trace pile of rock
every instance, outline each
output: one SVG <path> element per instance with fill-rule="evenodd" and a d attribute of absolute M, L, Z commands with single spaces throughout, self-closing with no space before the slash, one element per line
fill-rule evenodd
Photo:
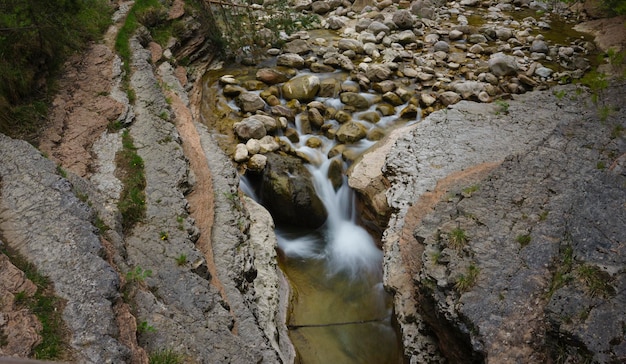
<path fill-rule="evenodd" d="M 396 115 L 398 119 L 412 120 L 463 100 L 487 102 L 536 89 L 545 89 L 548 85 L 581 77 L 590 64 L 586 57 L 594 48 L 593 44 L 579 38 L 570 44 L 554 44 L 541 34 L 550 31 L 550 18 L 541 12 L 527 12 L 516 17 L 508 14 L 525 9 L 546 10 L 541 3 L 522 1 L 497 3 L 466 0 L 444 4 L 431 0 L 419 0 L 411 3 L 383 1 L 299 1 L 296 9 L 322 15 L 321 25 L 341 35 L 300 32 L 292 35 L 281 49 L 269 49 L 268 54 L 276 57 L 276 66 L 259 69 L 254 80 L 239 80 L 231 75 L 220 78 L 223 95 L 235 101 L 244 120 L 234 124 L 234 132 L 242 143 L 235 149 L 234 160 L 256 171 L 263 170 L 265 161 L 261 154 L 278 150 L 282 146 L 272 136 L 285 134 L 292 142 L 298 142 L 300 135 L 288 125 L 298 118 L 304 133 L 313 131 L 343 144 L 354 143 L 365 138 L 374 141 L 380 139 L 385 133 L 375 125 L 382 117 Z M 315 100 L 335 98 L 342 102 L 336 108 Z"/>

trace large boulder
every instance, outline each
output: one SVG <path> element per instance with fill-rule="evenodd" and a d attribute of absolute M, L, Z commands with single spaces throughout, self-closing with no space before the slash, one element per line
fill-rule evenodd
<path fill-rule="evenodd" d="M 282 86 L 283 96 L 287 99 L 296 99 L 300 101 L 310 101 L 315 98 L 320 88 L 320 79 L 314 75 L 304 75 L 291 79 Z"/>
<path fill-rule="evenodd" d="M 314 229 L 319 227 L 326 221 L 327 212 L 322 202 L 316 194 L 312 181 L 312 177 L 301 159 L 292 156 L 273 154 L 267 154 L 267 162 L 261 178 L 260 197 L 262 203 L 270 212 L 277 225 L 283 224 Z"/>
<path fill-rule="evenodd" d="M 282 66 L 294 68 L 299 69 L 304 67 L 305 63 L 304 58 L 298 54 L 294 53 L 285 53 L 278 56 L 276 61 L 278 66 Z"/>
<path fill-rule="evenodd" d="M 410 11 L 406 10 L 401 10 L 397 11 L 393 14 L 392 19 L 393 23 L 400 29 L 412 29 L 412 28 L 414 24 L 414 20 Z"/>

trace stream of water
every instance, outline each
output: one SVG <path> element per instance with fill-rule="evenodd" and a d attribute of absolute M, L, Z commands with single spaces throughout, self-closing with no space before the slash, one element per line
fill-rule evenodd
<path fill-rule="evenodd" d="M 304 134 L 297 121 L 295 125 L 302 136 L 297 144 L 290 143 L 293 148 L 306 155 L 312 163 L 307 164 L 317 193 L 327 209 L 328 219 L 321 228 L 311 231 L 284 229 L 276 231 L 279 247 L 282 252 L 281 266 L 289 278 L 293 290 L 291 307 L 288 324 L 291 338 L 297 350 L 301 363 L 401 363 L 402 351 L 393 321 L 391 296 L 382 288 L 382 253 L 369 233 L 360 224 L 353 191 L 348 187 L 346 176 L 340 188 L 335 189 L 328 177 L 328 170 L 333 158 L 341 159 L 340 155 L 328 159 L 329 152 L 336 143 L 322 136 L 315 136 L 323 140 L 323 148 L 311 148 L 306 146 L 307 139 L 313 136 Z M 350 146 L 358 153 L 363 152 L 373 142 L 364 142 Z M 251 195 L 253 189 L 244 178 L 243 189 Z"/>

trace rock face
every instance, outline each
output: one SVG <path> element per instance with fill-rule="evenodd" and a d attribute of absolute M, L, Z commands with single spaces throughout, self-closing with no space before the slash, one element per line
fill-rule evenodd
<path fill-rule="evenodd" d="M 547 93 L 530 93 L 510 101 L 507 115 L 492 116 L 492 112 L 475 109 L 472 103 L 462 102 L 443 112 L 434 113 L 397 141 L 388 156 L 383 171 L 391 186 L 387 196 L 393 212 L 383 239 L 385 255 L 385 285 L 395 292 L 395 305 L 405 338 L 404 343 L 414 362 L 421 362 L 433 343 L 426 338 L 418 339 L 420 328 L 426 323 L 435 333 L 444 355 L 451 361 L 466 360 L 504 362 L 528 361 L 543 362 L 565 357 L 569 360 L 591 360 L 599 362 L 619 362 L 624 360 L 626 344 L 618 322 L 626 314 L 624 288 L 626 280 L 623 242 L 626 238 L 623 226 L 626 221 L 623 165 L 626 148 L 622 132 L 616 133 L 625 118 L 623 109 L 611 115 L 603 125 L 598 122 L 595 110 L 584 108 L 588 95 L 559 100 Z M 613 87 L 604 102 L 614 104 L 626 95 L 626 86 Z M 575 96 L 573 87 L 561 91 Z M 490 139 L 480 143 L 481 135 Z"/>
<path fill-rule="evenodd" d="M 119 288 L 120 280 L 113 268 L 100 257 L 104 249 L 91 222 L 91 209 L 75 196 L 70 183 L 59 175 L 53 162 L 45 158 L 29 144 L 0 135 L 0 178 L 2 185 L 0 204 L 0 230 L 11 247 L 30 260 L 42 274 L 48 276 L 53 283 L 56 294 L 66 301 L 63 318 L 71 333 L 70 343 L 75 352 L 75 361 L 83 363 L 126 362 L 130 355 L 129 349 L 118 342 L 113 303 L 120 298 Z M 67 274 L 71 271 L 80 274 Z"/>
<path fill-rule="evenodd" d="M 310 175 L 300 159 L 292 156 L 281 156 L 274 154 L 268 154 L 267 164 L 262 177 L 260 197 L 267 209 L 271 212 L 278 224 L 282 223 L 309 228 L 316 228 L 322 225 L 328 216 L 323 204 L 316 194 L 312 184 Z"/>

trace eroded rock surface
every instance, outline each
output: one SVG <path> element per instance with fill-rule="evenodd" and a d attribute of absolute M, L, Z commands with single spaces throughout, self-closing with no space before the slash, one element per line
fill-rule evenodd
<path fill-rule="evenodd" d="M 421 362 L 420 353 L 411 349 L 417 341 L 412 338 L 420 332 L 420 318 L 425 319 L 437 334 L 443 354 L 453 359 L 462 357 L 499 362 L 525 361 L 542 362 L 561 354 L 573 360 L 590 359 L 600 362 L 623 361 L 625 344 L 619 317 L 624 317 L 623 304 L 624 267 L 625 177 L 619 166 L 623 163 L 619 157 L 626 151 L 623 135 L 624 112 L 621 108 L 602 122 L 588 95 L 567 87 L 560 90 L 570 97 L 557 99 L 549 93 L 533 93 L 510 100 L 507 114 L 491 115 L 483 110 L 472 116 L 472 105 L 461 103 L 430 116 L 405 137 L 398 140 L 387 159 L 384 172 L 392 185 L 387 195 L 394 212 L 383 238 L 385 253 L 385 284 L 396 292 L 395 302 L 408 351 L 416 362 Z M 478 178 L 459 180 L 429 204 L 421 204 L 438 187 L 433 177 L 440 182 L 456 172 L 487 162 L 496 162 L 502 158 L 502 164 Z M 626 92 L 624 85 L 616 85 L 605 94 L 605 105 L 616 105 Z M 424 209 L 416 219 L 409 219 L 414 205 Z M 498 123 L 497 130 L 487 131 L 485 124 Z M 444 123 L 449 123 L 445 131 L 436 129 Z M 462 126 L 466 121 L 471 130 L 464 130 Z M 490 139 L 481 143 L 481 134 Z"/>

